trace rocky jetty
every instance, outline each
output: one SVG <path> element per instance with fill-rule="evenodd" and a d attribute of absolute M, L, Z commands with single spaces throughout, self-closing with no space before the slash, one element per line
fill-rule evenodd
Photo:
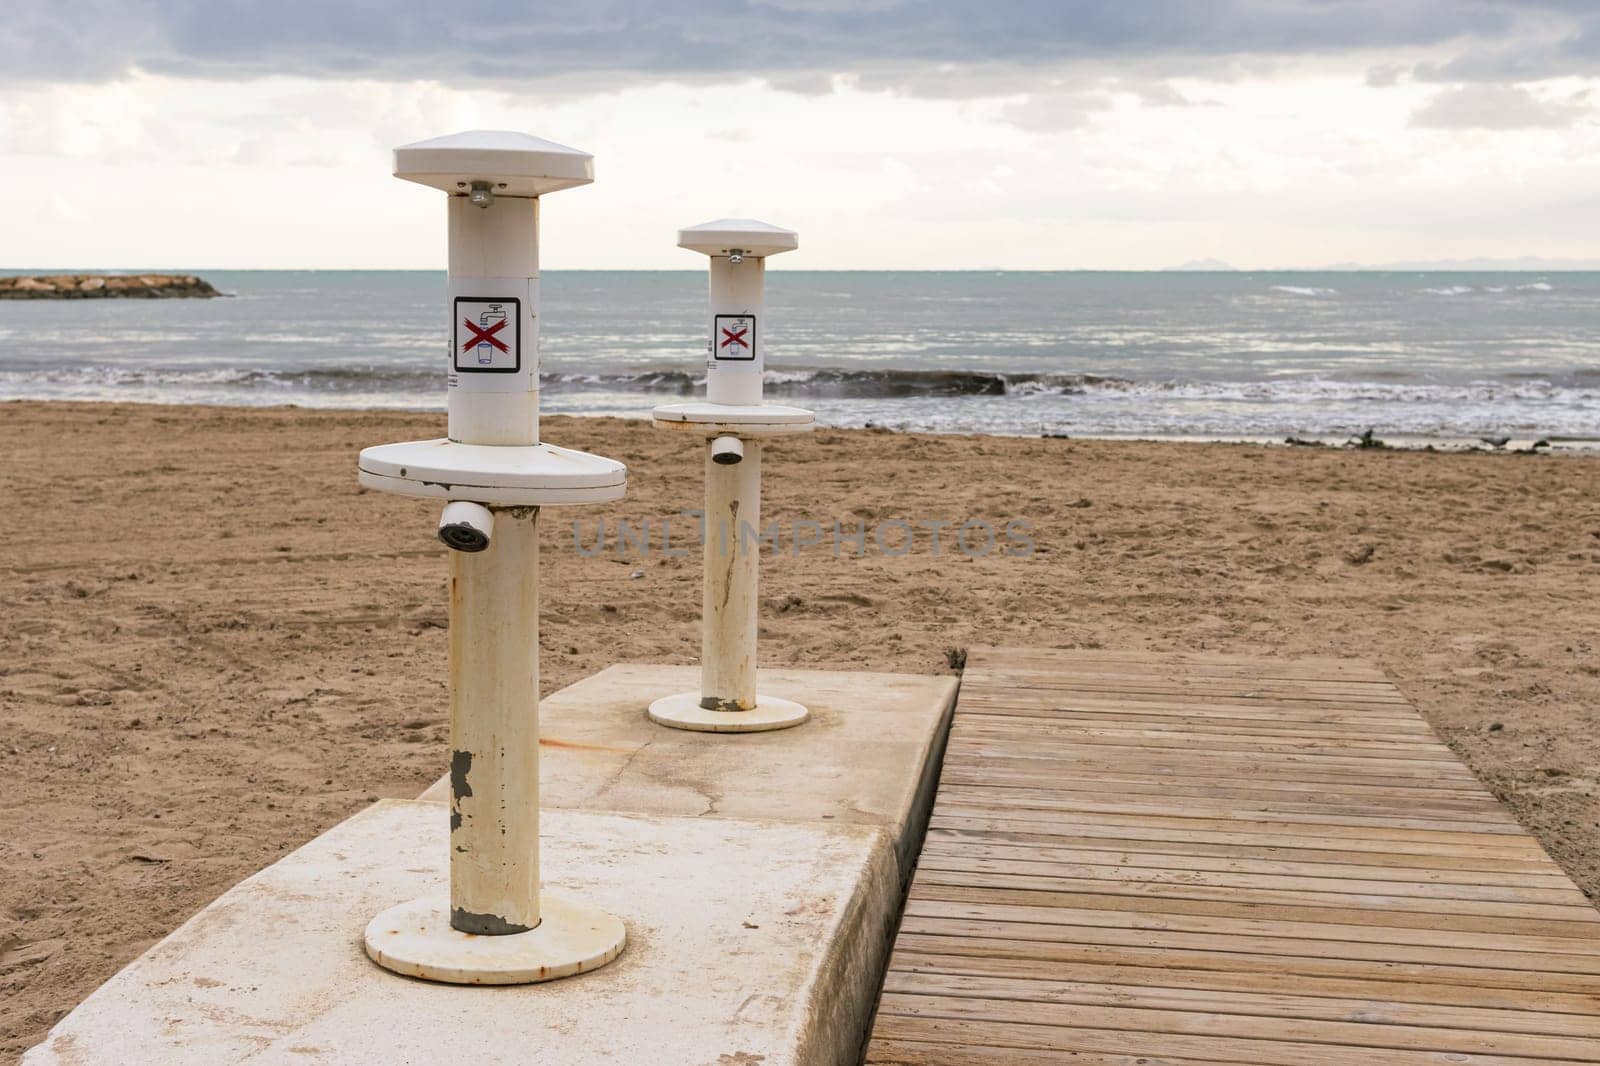
<path fill-rule="evenodd" d="M 0 299 L 161 298 L 217 297 L 223 295 L 205 280 L 193 275 L 153 274 L 128 275 L 86 274 L 66 274 L 62 275 L 0 277 Z"/>

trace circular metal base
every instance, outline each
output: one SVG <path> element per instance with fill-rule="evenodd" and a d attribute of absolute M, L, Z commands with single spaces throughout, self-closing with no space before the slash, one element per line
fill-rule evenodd
<path fill-rule="evenodd" d="M 498 936 L 465 934 L 450 927 L 450 905 L 447 897 L 425 897 L 389 908 L 371 921 L 364 933 L 365 951 L 373 961 L 394 972 L 438 982 L 458 984 L 505 985 L 542 982 L 595 970 L 620 956 L 626 942 L 625 926 L 619 919 L 589 904 L 540 894 L 541 924 L 528 932 Z"/>
<path fill-rule="evenodd" d="M 758 695 L 756 708 L 748 711 L 716 711 L 700 707 L 701 694 L 697 691 L 660 698 L 648 707 L 648 717 L 657 724 L 673 728 L 702 732 L 745 733 L 779 730 L 799 725 L 809 718 L 809 710 L 802 705 L 788 700 Z"/>

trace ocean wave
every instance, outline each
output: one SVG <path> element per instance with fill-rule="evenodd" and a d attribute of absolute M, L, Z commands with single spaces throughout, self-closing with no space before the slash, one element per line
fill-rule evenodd
<path fill-rule="evenodd" d="M 1600 403 L 1600 367 L 1584 367 L 1560 374 L 1520 371 L 1458 382 L 1426 381 L 1396 370 L 1378 370 L 1358 380 L 1315 377 L 1269 377 L 1255 380 L 1139 379 L 1083 373 L 1039 373 L 823 367 L 777 367 L 765 372 L 765 394 L 772 398 L 830 400 L 1016 399 L 1125 396 L 1224 403 L 1317 402 L 1321 401 L 1429 404 L 1507 400 Z M 0 392 L 14 396 L 135 391 L 280 395 L 286 402 L 296 395 L 347 396 L 443 397 L 443 376 L 435 367 L 375 366 L 286 368 L 180 366 L 80 365 L 62 367 L 0 367 Z M 668 368 L 650 368 L 621 372 L 542 372 L 541 389 L 551 396 L 618 393 L 668 397 L 699 395 L 705 386 L 705 372 Z"/>
<path fill-rule="evenodd" d="M 429 393 L 443 389 L 442 374 L 435 368 L 384 366 L 285 368 L 176 366 L 156 367 L 109 364 L 81 364 L 63 367 L 14 366 L 0 369 L 0 381 L 13 386 L 103 388 L 173 388 L 328 393 Z M 765 392 L 771 396 L 834 398 L 895 398 L 1072 394 L 1099 387 L 1135 384 L 1118 379 L 1087 374 L 1003 373 L 929 370 L 823 368 L 770 368 L 765 375 Z M 705 387 L 705 373 L 674 369 L 647 369 L 618 373 L 542 372 L 540 389 L 552 393 L 602 391 L 686 396 L 696 394 Z"/>
<path fill-rule="evenodd" d="M 438 390 L 442 385 L 442 376 L 437 370 L 402 367 L 337 367 L 272 369 L 247 367 L 172 366 L 158 367 L 109 364 L 81 364 L 59 367 L 11 366 L 0 369 L 0 381 L 13 385 L 127 388 L 191 388 L 258 389 L 322 392 L 408 392 L 419 389 Z"/>
<path fill-rule="evenodd" d="M 1317 297 L 1337 295 L 1339 291 L 1335 288 L 1306 286 L 1282 285 L 1272 285 L 1271 290 L 1291 295 Z"/>
<path fill-rule="evenodd" d="M 1474 291 L 1472 286 L 1456 286 L 1425 288 L 1419 291 L 1427 294 L 1450 297 L 1468 294 Z"/>

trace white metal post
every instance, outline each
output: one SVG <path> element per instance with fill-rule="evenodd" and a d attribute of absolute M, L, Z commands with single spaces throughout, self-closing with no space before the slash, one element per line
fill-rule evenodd
<path fill-rule="evenodd" d="M 707 401 L 727 405 L 760 405 L 763 401 L 765 315 L 764 310 L 764 257 L 740 254 L 736 263 L 733 256 L 713 256 L 709 263 L 709 298 L 711 313 L 711 352 L 707 364 Z"/>
<path fill-rule="evenodd" d="M 462 195 L 448 198 L 449 292 L 452 315 L 457 314 L 458 300 L 473 296 L 511 296 L 521 302 L 518 337 L 522 367 L 512 373 L 468 376 L 453 367 L 448 382 L 448 438 L 462 443 L 521 446 L 539 443 L 538 409 L 537 304 L 539 202 L 537 198 L 498 196 L 481 207 Z M 459 336 L 462 332 L 452 316 L 451 336 Z M 489 346 L 491 359 L 507 355 Z"/>
<path fill-rule="evenodd" d="M 497 513 L 493 543 L 484 552 L 451 552 L 449 623 L 451 790 L 450 813 L 450 925 L 465 934 L 496 935 L 525 932 L 539 926 L 539 825 L 538 508 L 520 508 Z"/>
<path fill-rule="evenodd" d="M 749 712 L 757 706 L 756 682 L 758 605 L 760 511 L 761 444 L 754 440 L 743 442 L 743 460 L 733 465 L 716 461 L 709 441 L 705 449 L 705 510 L 706 534 L 703 548 L 702 677 L 700 705 L 703 709 L 724 712 Z"/>
<path fill-rule="evenodd" d="M 592 159 L 585 153 L 521 134 L 478 131 L 405 146 L 395 152 L 395 175 L 447 191 L 449 229 L 447 438 L 370 447 L 360 455 L 361 484 L 380 490 L 447 501 L 439 534 L 450 548 L 450 775 L 449 896 L 402 903 L 373 918 L 364 935 L 367 952 L 378 964 L 408 975 L 468 985 L 530 983 L 594 969 L 619 955 L 626 940 L 622 922 L 594 906 L 541 894 L 539 871 L 539 735 L 538 514 L 541 506 L 616 500 L 625 492 L 625 467 L 611 460 L 539 442 L 537 303 L 539 195 L 592 181 Z"/>
<path fill-rule="evenodd" d="M 648 716 L 661 725 L 704 732 L 751 732 L 786 728 L 805 722 L 809 712 L 801 704 L 757 693 L 757 673 L 762 437 L 809 431 L 815 421 L 810 411 L 763 402 L 764 351 L 767 322 L 764 306 L 765 257 L 798 247 L 794 232 L 749 219 L 725 219 L 680 231 L 679 246 L 709 255 L 709 328 L 706 402 L 659 406 L 654 411 L 655 425 L 706 437 L 702 625 L 702 691 L 666 696 L 651 703 Z"/>

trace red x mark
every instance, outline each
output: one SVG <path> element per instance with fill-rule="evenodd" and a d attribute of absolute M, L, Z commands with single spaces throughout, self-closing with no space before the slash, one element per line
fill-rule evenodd
<path fill-rule="evenodd" d="M 722 327 L 723 339 L 720 347 L 742 346 L 748 349 L 749 345 L 744 339 L 748 331 L 748 327 L 744 327 L 737 330 Z"/>
<path fill-rule="evenodd" d="M 502 352 L 509 352 L 508 346 L 494 335 L 508 324 L 509 319 L 503 319 L 492 326 L 486 328 L 476 325 L 469 319 L 463 318 L 463 324 L 472 332 L 473 336 L 463 344 L 462 350 L 467 351 L 481 343 L 486 343 Z"/>

